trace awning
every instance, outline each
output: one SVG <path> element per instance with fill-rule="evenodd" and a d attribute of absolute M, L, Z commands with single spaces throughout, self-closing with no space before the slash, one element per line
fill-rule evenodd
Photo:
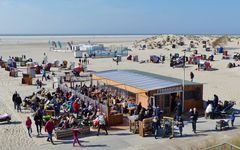
<path fill-rule="evenodd" d="M 144 91 L 148 91 L 166 88 L 169 87 L 173 87 L 182 85 L 179 83 L 166 80 L 145 75 L 125 70 L 111 70 L 109 71 L 105 71 L 96 73 L 93 75 L 93 79 L 100 80 L 107 82 L 114 82 L 114 84 L 121 84 L 130 87 L 138 89 Z"/>

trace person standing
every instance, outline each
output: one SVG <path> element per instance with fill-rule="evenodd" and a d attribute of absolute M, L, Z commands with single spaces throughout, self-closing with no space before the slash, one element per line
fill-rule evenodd
<path fill-rule="evenodd" d="M 233 111 L 230 117 L 231 123 L 232 128 L 234 125 L 235 117 L 235 113 Z"/>
<path fill-rule="evenodd" d="M 38 110 L 35 114 L 34 119 L 37 130 L 38 136 L 43 133 L 41 133 L 43 123 L 43 119 L 41 114 Z"/>
<path fill-rule="evenodd" d="M 182 133 L 184 125 L 182 117 L 180 116 L 177 121 L 177 126 L 179 129 L 179 133 L 182 138 Z"/>
<path fill-rule="evenodd" d="M 178 102 L 177 105 L 175 112 L 176 110 L 175 114 L 176 112 L 175 118 L 177 121 L 182 114 L 182 106 L 180 102 Z"/>
<path fill-rule="evenodd" d="M 217 108 L 219 99 L 217 95 L 215 94 L 214 93 L 213 105 L 214 109 L 213 107 L 214 110 Z"/>
<path fill-rule="evenodd" d="M 22 100 L 19 94 L 18 93 L 16 98 L 15 102 L 16 100 L 17 112 L 21 112 L 21 108 Z"/>
<path fill-rule="evenodd" d="M 193 83 L 194 76 L 193 72 L 190 72 L 191 83 L 192 81 Z"/>
<path fill-rule="evenodd" d="M 16 111 L 17 107 L 16 100 L 18 92 L 17 94 L 17 92 L 16 90 L 12 97 L 12 100 L 14 104 L 14 108 Z"/>
<path fill-rule="evenodd" d="M 190 116 L 192 123 L 192 129 L 195 134 L 196 134 L 196 125 L 198 118 L 198 113 L 196 108 L 193 108 L 193 111 L 191 111 Z"/>
<path fill-rule="evenodd" d="M 52 133 L 54 129 L 55 131 L 55 126 L 54 125 L 52 117 L 50 120 L 46 122 L 45 127 L 45 132 L 49 133 L 48 134 L 48 136 L 47 141 L 53 143 L 51 144 L 55 145 L 52 139 Z"/>
<path fill-rule="evenodd" d="M 98 136 L 101 128 L 105 130 L 107 136 L 108 134 L 105 118 L 104 116 L 101 112 L 100 115 L 97 117 L 99 121 L 98 131 L 97 136 Z"/>
<path fill-rule="evenodd" d="M 76 124 L 74 124 L 71 130 L 72 130 L 73 136 L 73 147 L 75 147 L 75 143 L 77 142 L 78 143 L 80 147 L 84 147 L 83 146 L 78 139 L 78 136 L 79 128 L 77 128 Z"/>
<path fill-rule="evenodd" d="M 32 122 L 30 118 L 31 117 L 27 117 L 27 119 L 25 123 L 28 133 L 29 137 L 32 138 L 31 133 L 32 133 L 32 129 L 31 124 L 32 126 Z"/>
<path fill-rule="evenodd" d="M 154 134 L 155 139 L 157 139 L 159 126 L 160 126 L 160 122 L 157 116 L 156 116 L 153 118 L 152 127 Z"/>
<path fill-rule="evenodd" d="M 42 78 L 42 82 L 44 78 L 46 82 L 47 80 L 46 73 L 45 69 L 41 69 Z"/>

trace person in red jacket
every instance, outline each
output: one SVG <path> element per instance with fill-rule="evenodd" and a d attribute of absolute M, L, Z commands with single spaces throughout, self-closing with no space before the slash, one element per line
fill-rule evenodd
<path fill-rule="evenodd" d="M 31 133 L 32 133 L 32 129 L 31 124 L 32 126 L 32 122 L 30 118 L 31 117 L 27 117 L 27 119 L 25 123 L 28 133 L 29 137 L 32 138 Z"/>
<path fill-rule="evenodd" d="M 48 132 L 48 136 L 47 141 L 49 142 L 50 140 L 52 144 L 55 145 L 53 142 L 52 137 L 52 133 L 54 129 L 55 131 L 55 126 L 53 122 L 53 121 L 52 117 L 50 120 L 46 122 L 45 127 L 45 132 Z"/>
<path fill-rule="evenodd" d="M 79 105 L 77 100 L 75 100 L 72 104 L 73 110 L 74 112 L 77 116 L 78 118 L 79 109 Z"/>

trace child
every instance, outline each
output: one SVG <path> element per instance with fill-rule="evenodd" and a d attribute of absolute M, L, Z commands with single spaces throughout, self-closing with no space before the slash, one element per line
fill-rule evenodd
<path fill-rule="evenodd" d="M 28 131 L 29 137 L 32 138 L 31 134 L 32 132 L 32 127 L 31 129 L 32 122 L 30 118 L 31 117 L 27 117 L 27 119 L 25 123 L 26 126 Z"/>
<path fill-rule="evenodd" d="M 75 145 L 76 141 L 79 145 L 79 146 L 83 147 L 83 145 L 81 145 L 79 139 L 78 141 L 78 136 L 79 128 L 78 130 L 77 126 L 75 122 L 74 124 L 71 130 L 72 130 L 73 136 L 73 147 L 75 147 Z"/>

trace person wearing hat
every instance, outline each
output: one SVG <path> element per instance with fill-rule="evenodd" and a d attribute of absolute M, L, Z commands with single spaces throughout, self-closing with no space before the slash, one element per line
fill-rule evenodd
<path fill-rule="evenodd" d="M 155 139 L 157 139 L 158 133 L 158 129 L 160 125 L 160 121 L 159 123 L 158 118 L 159 117 L 155 116 L 152 121 L 152 127 L 154 134 Z"/>

